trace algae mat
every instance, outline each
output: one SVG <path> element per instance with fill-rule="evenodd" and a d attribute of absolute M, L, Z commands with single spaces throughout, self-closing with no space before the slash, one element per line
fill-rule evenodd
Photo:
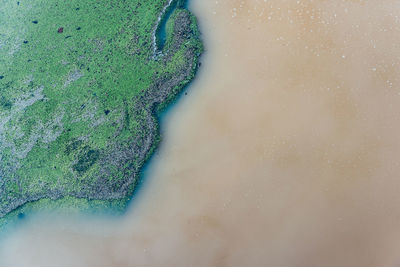
<path fill-rule="evenodd" d="M 61 209 L 77 211 L 88 210 L 123 209 L 132 193 L 141 167 L 154 149 L 159 139 L 156 115 L 164 107 L 193 79 L 198 65 L 198 58 L 202 50 L 196 19 L 184 7 L 183 1 L 158 0 L 102 1 L 50 1 L 46 0 L 20 1 L 5 0 L 0 7 L 0 218 L 0 224 L 23 216 L 26 211 Z M 158 40 L 157 35 L 162 31 L 166 33 L 165 40 Z"/>

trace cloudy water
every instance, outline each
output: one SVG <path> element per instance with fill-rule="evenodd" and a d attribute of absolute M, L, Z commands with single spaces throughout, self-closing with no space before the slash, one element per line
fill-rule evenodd
<path fill-rule="evenodd" d="M 242 0 L 192 0 L 190 7 L 199 18 L 206 48 L 199 74 L 189 90 L 163 119 L 163 143 L 150 164 L 145 181 L 126 216 L 117 220 L 91 220 L 80 222 L 59 219 L 51 222 L 29 223 L 8 239 L 0 255 L 0 266 L 233 266 L 400 266 L 400 256 L 400 6 L 397 0 Z"/>

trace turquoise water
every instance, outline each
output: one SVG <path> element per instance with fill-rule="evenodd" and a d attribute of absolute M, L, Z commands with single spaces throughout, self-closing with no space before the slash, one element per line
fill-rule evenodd
<path fill-rule="evenodd" d="M 165 44 L 167 38 L 166 27 L 167 22 L 171 16 L 178 7 L 188 9 L 190 1 L 186 0 L 176 0 L 171 3 L 171 4 L 167 9 L 160 22 L 160 24 L 156 32 L 156 37 L 158 50 L 162 50 Z"/>
<path fill-rule="evenodd" d="M 163 17 L 160 22 L 160 24 L 156 33 L 156 35 L 158 50 L 162 50 L 165 44 L 167 36 L 166 31 L 166 26 L 167 22 L 173 13 L 176 9 L 178 5 L 178 3 L 177 1 L 173 1 L 169 7 L 167 9 Z"/>

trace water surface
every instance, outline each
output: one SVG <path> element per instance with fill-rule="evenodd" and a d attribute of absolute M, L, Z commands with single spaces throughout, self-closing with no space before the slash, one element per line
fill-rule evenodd
<path fill-rule="evenodd" d="M 86 222 L 59 219 L 51 222 L 30 223 L 10 238 L 0 256 L 0 263 L 5 266 L 294 266 L 398 266 L 400 243 L 400 161 L 400 49 L 399 6 L 397 1 L 324 0 L 193 0 L 190 7 L 199 18 L 206 46 L 200 73 L 188 92 L 163 119 L 163 141 L 146 174 L 145 184 L 134 200 L 127 216 L 119 220 L 90 220 Z"/>

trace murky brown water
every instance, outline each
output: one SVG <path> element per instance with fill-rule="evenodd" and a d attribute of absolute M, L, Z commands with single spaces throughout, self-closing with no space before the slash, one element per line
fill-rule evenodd
<path fill-rule="evenodd" d="M 400 266 L 400 5 L 397 0 L 192 0 L 191 8 L 199 17 L 207 49 L 200 74 L 187 95 L 177 104 L 164 121 L 164 141 L 140 195 L 134 202 L 128 216 L 121 221 L 60 222 L 31 224 L 16 233 L 7 243 L 7 248 L 0 256 L 1 266 L 247 266 Z"/>

